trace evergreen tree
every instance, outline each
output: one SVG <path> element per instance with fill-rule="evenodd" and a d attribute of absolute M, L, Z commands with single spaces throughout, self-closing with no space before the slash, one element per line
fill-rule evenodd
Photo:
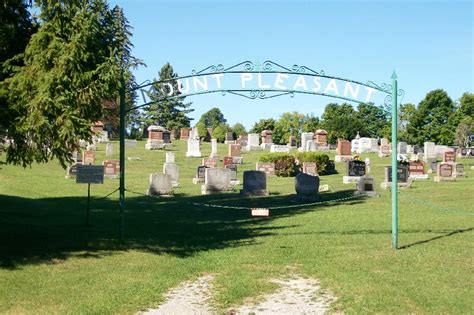
<path fill-rule="evenodd" d="M 25 166 L 37 162 L 46 162 L 56 157 L 64 167 L 72 158 L 72 152 L 78 149 L 78 139 L 91 140 L 91 123 L 102 118 L 104 100 L 115 99 L 118 94 L 119 78 L 122 72 L 126 74 L 129 68 L 137 64 L 137 60 L 131 56 L 130 33 L 122 12 L 118 7 L 110 10 L 104 0 L 79 0 L 66 2 L 50 1 L 38 1 L 41 24 L 38 30 L 31 38 L 21 59 L 25 66 L 17 69 L 12 77 L 5 80 L 5 87 L 8 92 L 8 108 L 15 113 L 15 117 L 8 126 L 8 137 L 14 141 L 7 149 L 7 162 Z"/>
<path fill-rule="evenodd" d="M 174 72 L 173 67 L 167 62 L 161 69 L 159 75 L 159 83 L 154 84 L 152 90 L 148 95 L 153 103 L 144 108 L 144 116 L 143 121 L 145 126 L 154 125 L 159 125 L 164 127 L 169 130 L 182 128 L 182 127 L 190 127 L 190 119 L 186 115 L 195 110 L 189 108 L 192 103 L 184 103 L 185 96 L 179 96 L 183 93 L 179 92 L 178 82 L 173 79 L 178 77 L 178 74 Z"/>

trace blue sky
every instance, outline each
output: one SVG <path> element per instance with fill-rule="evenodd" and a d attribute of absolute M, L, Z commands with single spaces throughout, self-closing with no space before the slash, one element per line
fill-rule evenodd
<path fill-rule="evenodd" d="M 471 1 L 233 1 L 166 1 L 124 0 L 110 1 L 111 5 L 117 4 L 122 7 L 133 28 L 134 55 L 144 61 L 147 65 L 136 70 L 135 74 L 138 82 L 157 78 L 160 68 L 169 61 L 179 75 L 188 75 L 193 70 L 200 70 L 210 65 L 230 66 L 245 60 L 258 61 L 270 60 L 291 68 L 292 64 L 304 65 L 315 70 L 323 70 L 327 74 L 365 82 L 371 80 L 377 83 L 390 83 L 391 71 L 396 70 L 399 80 L 398 85 L 406 92 L 403 102 L 419 103 L 429 91 L 439 88 L 446 90 L 452 99 L 456 100 L 465 92 L 473 92 L 474 75 L 473 70 L 473 27 L 474 9 Z M 326 104 L 336 100 L 330 98 L 297 94 L 293 99 L 285 96 L 268 100 L 251 100 L 231 95 L 210 94 L 212 95 L 187 97 L 195 111 L 189 115 L 197 121 L 202 114 L 213 107 L 219 107 L 230 125 L 240 121 L 248 128 L 261 118 L 277 118 L 284 112 L 293 111 L 320 116 Z"/>

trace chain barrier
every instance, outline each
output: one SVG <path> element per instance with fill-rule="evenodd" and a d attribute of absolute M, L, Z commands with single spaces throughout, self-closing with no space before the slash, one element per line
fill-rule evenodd
<path fill-rule="evenodd" d="M 116 192 L 119 191 L 119 188 L 116 189 L 110 193 L 102 197 L 95 199 L 98 200 L 103 200 L 107 198 Z"/>
<path fill-rule="evenodd" d="M 269 207 L 269 209 L 275 210 L 295 208 L 312 206 L 335 202 L 341 202 L 355 199 L 366 196 L 364 195 L 352 195 L 336 199 L 321 201 L 309 203 L 292 205 Z M 193 202 L 188 202 L 188 204 L 205 207 L 212 208 L 230 209 L 237 210 L 250 210 L 256 207 L 233 206 L 221 205 L 203 203 Z M 131 193 L 148 197 L 156 199 L 162 199 L 158 196 L 149 195 L 142 193 L 138 192 L 127 189 L 124 190 Z"/>
<path fill-rule="evenodd" d="M 416 203 L 422 205 L 430 207 L 434 209 L 435 209 L 446 212 L 459 214 L 464 215 L 468 215 L 473 216 L 474 212 L 455 210 L 451 209 L 440 206 L 426 200 L 422 200 L 418 198 L 413 197 L 408 194 L 404 193 L 399 194 L 399 195 L 411 200 Z"/>

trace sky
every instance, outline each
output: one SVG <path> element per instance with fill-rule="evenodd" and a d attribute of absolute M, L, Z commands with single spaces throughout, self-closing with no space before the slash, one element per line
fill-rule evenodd
<path fill-rule="evenodd" d="M 118 5 L 122 7 L 132 27 L 133 55 L 146 63 L 147 67 L 141 67 L 133 71 L 138 83 L 156 79 L 162 66 L 168 61 L 180 76 L 188 75 L 212 65 L 222 64 L 228 67 L 243 61 L 262 62 L 269 60 L 290 68 L 294 64 L 303 65 L 317 71 L 324 70 L 325 74 L 363 82 L 390 83 L 392 72 L 396 71 L 398 78 L 398 87 L 406 91 L 401 103 L 418 104 L 428 92 L 439 88 L 444 89 L 453 100 L 458 100 L 464 92 L 474 93 L 473 59 L 474 47 L 473 30 L 474 6 L 472 1 L 382 1 L 202 1 L 122 0 L 110 2 L 111 6 Z M 292 111 L 317 116 L 321 115 L 327 103 L 344 101 L 320 96 L 297 94 L 293 97 L 284 96 L 265 100 L 250 100 L 234 95 L 217 93 L 187 97 L 194 111 L 189 114 L 195 124 L 202 114 L 214 107 L 218 107 L 231 126 L 238 122 L 249 128 L 260 119 L 273 118 L 278 119 L 282 113 Z M 240 83 L 229 81 L 226 88 L 236 88 Z M 383 102 L 383 98 L 373 98 L 374 103 L 380 106 Z"/>

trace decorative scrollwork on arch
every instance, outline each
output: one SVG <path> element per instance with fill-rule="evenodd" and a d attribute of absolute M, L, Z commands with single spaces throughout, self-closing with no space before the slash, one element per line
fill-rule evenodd
<path fill-rule="evenodd" d="M 367 81 L 366 84 L 368 86 L 383 92 L 387 93 L 391 93 L 392 86 L 391 84 L 383 83 L 379 84 L 381 85 L 374 83 L 376 82 L 371 81 Z"/>

